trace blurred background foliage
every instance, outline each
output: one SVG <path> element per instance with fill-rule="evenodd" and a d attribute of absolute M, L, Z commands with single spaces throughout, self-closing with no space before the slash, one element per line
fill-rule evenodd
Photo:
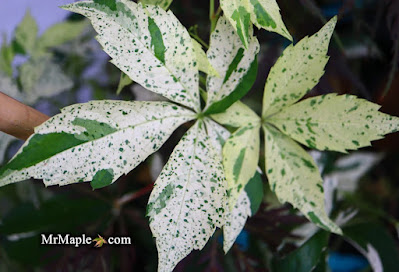
<path fill-rule="evenodd" d="M 344 237 L 331 235 L 318 229 L 288 205 L 281 205 L 268 188 L 266 178 L 261 176 L 264 187 L 263 198 L 258 213 L 248 220 L 245 228 L 228 254 L 224 256 L 221 245 L 222 235 L 218 230 L 202 252 L 195 251 L 179 264 L 175 271 L 399 271 L 398 237 L 399 223 L 399 133 L 373 143 L 372 147 L 348 154 L 328 152 L 311 152 L 323 173 L 327 212 L 344 230 Z M 187 125 L 178 129 L 161 149 L 129 174 L 107 188 L 93 191 L 88 183 L 59 187 L 45 188 L 40 180 L 31 180 L 0 188 L 0 271 L 156 271 L 157 253 L 145 214 L 147 202 L 153 183 L 181 135 L 188 129 Z M 61 107 L 94 99 L 151 100 L 160 98 L 134 83 L 123 88 L 121 95 L 116 95 L 120 77 L 118 69 L 108 62 L 108 58 L 94 39 L 95 34 L 90 25 L 80 16 L 69 14 L 64 22 L 52 26 L 38 34 L 35 19 L 28 12 L 10 38 L 3 37 L 0 52 L 0 91 L 34 107 L 51 116 L 58 113 Z M 338 14 L 339 20 L 329 53 L 330 57 L 324 78 L 307 96 L 325 94 L 334 90 L 342 94 L 354 94 L 382 105 L 382 111 L 399 117 L 399 0 L 278 0 L 285 22 L 295 41 L 314 33 L 331 17 Z M 265 80 L 269 70 L 287 45 L 287 41 L 275 34 L 262 31 L 256 31 L 261 45 L 258 79 L 250 92 L 243 101 L 259 113 Z M 209 35 L 209 1 L 175 0 L 170 8 L 195 37 L 207 42 Z M 99 249 L 92 246 L 40 246 L 40 233 L 69 233 L 75 235 L 128 236 L 132 238 L 132 246 L 105 246 Z M 10 159 L 22 142 L 0 133 L 0 164 Z M 0 9 L 7 10 L 7 3 L 3 3 Z M 35 1 L 36 6 L 42 5 L 40 1 Z"/>

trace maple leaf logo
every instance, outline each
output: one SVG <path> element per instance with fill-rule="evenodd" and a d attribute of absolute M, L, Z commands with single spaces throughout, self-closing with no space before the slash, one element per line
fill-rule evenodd
<path fill-rule="evenodd" d="M 96 242 L 97 243 L 93 246 L 95 247 L 99 247 L 98 248 L 103 246 L 104 243 L 107 244 L 106 240 L 101 236 L 99 235 L 97 236 L 99 237 L 92 240 Z"/>

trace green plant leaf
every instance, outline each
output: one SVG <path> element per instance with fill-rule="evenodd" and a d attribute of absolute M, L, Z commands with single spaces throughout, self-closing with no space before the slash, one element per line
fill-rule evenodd
<path fill-rule="evenodd" d="M 167 10 L 173 1 L 174 0 L 140 0 L 141 3 L 146 4 L 157 5 L 164 9 L 165 10 Z"/>
<path fill-rule="evenodd" d="M 31 15 L 29 11 L 27 11 L 23 19 L 19 25 L 17 27 L 15 31 L 15 39 L 17 43 L 21 46 L 22 46 L 25 51 L 26 52 L 31 53 L 33 52 L 35 47 L 38 30 L 38 28 L 37 24 L 35 20 Z"/>
<path fill-rule="evenodd" d="M 194 118 L 194 113 L 168 102 L 131 102 L 104 100 L 74 105 L 64 108 L 61 113 L 53 117 L 35 129 L 35 134 L 30 137 L 11 161 L 0 170 L 0 185 L 5 185 L 32 177 L 44 180 L 45 185 L 64 185 L 81 181 L 91 181 L 99 171 L 106 170 L 113 175 L 112 183 L 122 175 L 126 174 L 159 148 L 179 125 Z"/>
<path fill-rule="evenodd" d="M 316 265 L 321 261 L 325 262 L 326 261 L 321 259 L 325 257 L 324 253 L 327 249 L 329 237 L 329 233 L 324 231 L 320 231 L 315 234 L 299 248 L 294 251 L 288 255 L 284 258 L 280 259 L 274 258 L 272 262 L 273 271 L 280 272 L 289 272 L 293 271 L 302 272 L 308 272 L 313 270 Z"/>
<path fill-rule="evenodd" d="M 39 54 L 45 52 L 48 48 L 58 46 L 63 44 L 76 38 L 81 35 L 84 30 L 88 25 L 88 20 L 83 20 L 81 21 L 69 21 L 56 24 L 47 29 L 42 36 L 37 39 L 35 54 Z"/>
<path fill-rule="evenodd" d="M 281 17 L 280 10 L 276 0 L 243 0 L 243 2 L 250 14 L 251 20 L 258 28 L 262 28 L 268 31 L 275 32 L 281 35 L 291 41 L 293 40 L 286 27 Z"/>
<path fill-rule="evenodd" d="M 148 204 L 147 213 L 150 218 L 150 226 L 157 245 L 159 258 L 158 271 L 172 271 L 176 264 L 193 250 L 198 250 L 202 249 L 217 227 L 221 227 L 224 223 L 225 212 L 227 207 L 226 187 L 220 155 L 213 147 L 210 138 L 206 133 L 205 127 L 202 121 L 198 121 L 183 137 L 174 150 L 156 182 Z"/>
<path fill-rule="evenodd" d="M 260 122 L 259 116 L 246 105 L 240 101 L 238 101 L 223 112 L 218 114 L 210 115 L 213 119 L 221 124 L 230 126 L 235 127 L 240 127 L 248 125 L 250 123 L 256 123 Z"/>
<path fill-rule="evenodd" d="M 12 62 L 14 58 L 15 53 L 13 49 L 13 46 L 8 46 L 7 43 L 6 35 L 4 35 L 3 38 L 3 42 L 0 49 L 0 72 L 4 72 L 7 76 L 11 77 L 13 73 L 12 64 Z"/>
<path fill-rule="evenodd" d="M 249 33 L 252 26 L 250 20 L 251 16 L 244 5 L 243 1 L 239 0 L 220 0 L 220 4 L 226 17 L 227 17 L 238 36 L 240 40 L 242 45 L 246 48 L 248 48 L 250 43 L 251 34 Z"/>
<path fill-rule="evenodd" d="M 234 133 L 231 136 L 226 142 L 223 148 L 223 164 L 228 185 L 227 190 L 229 197 L 229 202 L 230 210 L 232 210 L 238 199 L 248 182 L 254 175 L 258 166 L 260 141 L 260 121 L 257 123 L 250 123 L 245 126 L 240 128 Z"/>
<path fill-rule="evenodd" d="M 124 87 L 128 86 L 134 82 L 129 78 L 128 74 L 127 76 L 124 72 L 121 72 L 120 80 L 118 85 L 117 92 L 116 92 L 118 96 L 121 93 L 124 88 Z"/>
<path fill-rule="evenodd" d="M 276 195 L 281 203 L 288 202 L 298 209 L 311 221 L 317 225 L 327 230 L 338 234 L 342 234 L 341 229 L 333 222 L 328 217 L 325 210 L 323 182 L 317 167 L 311 156 L 301 147 L 291 139 L 281 133 L 276 129 L 268 125 L 263 127 L 265 135 L 265 168 L 271 189 Z"/>
<path fill-rule="evenodd" d="M 248 42 L 248 47 L 246 51 L 231 25 L 224 16 L 219 19 L 215 30 L 211 36 L 210 47 L 207 53 L 208 58 L 213 68 L 217 71 L 220 76 L 215 76 L 209 75 L 207 79 L 207 86 L 208 96 L 207 105 L 204 111 L 207 114 L 212 114 L 222 112 L 235 102 L 243 97 L 251 88 L 256 78 L 257 70 L 257 60 L 256 56 L 259 51 L 259 44 L 256 38 L 251 35 Z"/>
<path fill-rule="evenodd" d="M 250 200 L 251 204 L 250 208 L 251 210 L 251 215 L 255 215 L 259 209 L 262 202 L 264 193 L 261 173 L 259 169 L 255 172 L 255 175 L 250 179 L 245 188 L 245 192 L 246 192 Z"/>
<path fill-rule="evenodd" d="M 399 258 L 399 252 L 394 238 L 386 230 L 386 228 L 375 222 L 366 222 L 348 226 L 343 229 L 345 238 L 359 250 L 369 261 L 374 271 L 393 272 L 397 270 Z"/>
<path fill-rule="evenodd" d="M 205 52 L 203 51 L 202 46 L 201 44 L 194 39 L 192 39 L 192 41 L 194 49 L 196 56 L 198 67 L 199 71 L 201 71 L 212 76 L 219 77 L 219 75 L 217 71 L 213 68 Z"/>
<path fill-rule="evenodd" d="M 330 150 L 344 152 L 349 149 L 355 150 L 362 147 L 369 146 L 371 141 L 383 138 L 385 134 L 395 132 L 399 130 L 399 118 L 390 116 L 378 111 L 380 106 L 363 99 L 348 95 L 329 94 L 321 96 L 310 98 L 284 109 L 280 112 L 272 116 L 268 121 L 277 127 L 284 133 L 288 135 L 297 141 L 311 148 L 322 150 Z"/>
<path fill-rule="evenodd" d="M 14 137 L 9 135 L 2 132 L 0 132 L 0 165 L 2 165 L 5 158 L 6 152 L 11 142 L 18 140 Z"/>
<path fill-rule="evenodd" d="M 199 79 L 195 53 L 188 32 L 171 12 L 166 12 L 157 6 L 150 5 L 145 8 L 140 4 L 125 0 L 118 1 L 112 0 L 112 10 L 108 5 L 95 3 L 90 1 L 71 4 L 63 7 L 66 9 L 83 15 L 89 18 L 98 34 L 97 39 L 112 59 L 112 63 L 125 73 L 133 80 L 147 89 L 162 95 L 173 101 L 200 111 L 200 105 L 198 83 Z"/>
<path fill-rule="evenodd" d="M 71 88 L 73 85 L 73 81 L 63 73 L 60 66 L 51 61 L 51 59 L 46 56 L 39 58 L 32 58 L 24 64 L 20 66 L 20 78 L 23 91 L 23 102 L 30 105 L 35 104 L 41 97 L 51 97 Z"/>
<path fill-rule="evenodd" d="M 293 104 L 299 100 L 317 84 L 324 73 L 324 68 L 328 60 L 327 52 L 329 43 L 337 21 L 335 16 L 317 33 L 310 37 L 306 37 L 299 42 L 295 46 L 291 45 L 284 50 L 283 54 L 277 61 L 270 71 L 265 87 L 264 94 L 262 116 L 265 118 Z"/>

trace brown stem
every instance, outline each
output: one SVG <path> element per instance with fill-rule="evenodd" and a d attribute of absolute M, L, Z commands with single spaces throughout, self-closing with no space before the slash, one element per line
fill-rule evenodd
<path fill-rule="evenodd" d="M 48 116 L 28 106 L 23 104 L 16 100 L 0 92 L 0 130 L 6 133 L 16 137 L 20 139 L 25 140 L 32 134 L 34 133 L 34 128 L 49 119 Z"/>
<path fill-rule="evenodd" d="M 114 205 L 117 209 L 121 208 L 123 205 L 140 197 L 149 193 L 153 188 L 154 184 L 150 183 L 152 184 L 150 184 L 136 192 L 124 195 L 118 199 L 116 201 Z"/>

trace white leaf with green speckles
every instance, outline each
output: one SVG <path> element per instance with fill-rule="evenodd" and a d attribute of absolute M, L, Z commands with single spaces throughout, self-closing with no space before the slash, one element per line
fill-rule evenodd
<path fill-rule="evenodd" d="M 140 4 L 125 0 L 114 2 L 110 1 L 109 6 L 88 1 L 75 3 L 64 7 L 65 9 L 82 14 L 90 19 L 94 28 L 98 34 L 97 39 L 111 58 L 113 63 L 133 80 L 147 89 L 162 95 L 173 101 L 200 111 L 200 106 L 198 82 L 199 79 L 195 53 L 188 32 L 171 12 L 167 12 L 157 6 L 149 6 L 145 8 Z"/>
<path fill-rule="evenodd" d="M 44 57 L 36 59 L 34 58 L 29 60 L 20 67 L 20 76 L 23 93 L 23 102 L 31 105 L 37 102 L 41 97 L 51 97 L 71 88 L 73 85 L 73 81 L 63 73 L 60 66 L 54 63 L 47 57 Z"/>
<path fill-rule="evenodd" d="M 225 17 L 221 17 L 218 21 L 215 31 L 211 34 L 210 47 L 207 53 L 207 56 L 213 68 L 218 72 L 219 76 L 215 76 L 209 75 L 207 79 L 207 85 L 208 97 L 206 111 L 214 103 L 222 100 L 234 92 L 245 79 L 244 77 L 249 73 L 253 73 L 251 69 L 256 61 L 256 56 L 259 51 L 259 44 L 257 39 L 251 35 L 248 41 L 248 49 L 245 50 L 239 38 L 230 24 Z"/>
<path fill-rule="evenodd" d="M 283 54 L 277 61 L 270 71 L 265 87 L 264 94 L 262 116 L 266 117 L 275 113 L 286 107 L 291 105 L 299 100 L 318 83 L 324 72 L 324 68 L 328 60 L 327 52 L 329 43 L 337 21 L 335 16 L 317 33 L 310 37 L 306 37 L 296 44 L 295 46 L 291 45 L 284 50 Z"/>
<path fill-rule="evenodd" d="M 259 28 L 262 28 L 268 31 L 275 32 L 281 35 L 291 41 L 293 40 L 286 27 L 283 21 L 280 13 L 280 9 L 276 1 L 277 0 L 241 0 L 244 4 L 249 12 L 251 17 L 251 21 Z"/>
<path fill-rule="evenodd" d="M 202 46 L 201 44 L 194 39 L 192 39 L 192 41 L 197 60 L 198 66 L 199 71 L 201 71 L 207 74 L 217 77 L 219 77 L 219 76 L 218 72 L 214 69 L 209 61 L 205 52 L 203 51 Z"/>
<path fill-rule="evenodd" d="M 281 133 L 276 129 L 270 126 L 264 126 L 265 140 L 265 168 L 271 189 L 276 195 L 281 203 L 288 202 L 301 211 L 312 222 L 325 229 L 338 234 L 342 234 L 341 229 L 333 222 L 328 217 L 325 210 L 323 187 L 323 182 L 317 167 L 311 156 L 301 147 L 291 139 Z"/>
<path fill-rule="evenodd" d="M 231 135 L 229 131 L 225 128 L 212 120 L 208 118 L 205 118 L 204 121 L 205 124 L 207 129 L 207 133 L 210 138 L 213 144 L 212 144 L 215 149 L 220 155 L 220 160 L 222 160 L 222 149 L 225 143 L 230 136 Z"/>
<path fill-rule="evenodd" d="M 260 141 L 259 131 L 261 124 L 260 126 L 260 120 L 256 123 L 250 123 L 236 130 L 226 142 L 223 148 L 223 162 L 228 188 L 230 210 L 232 210 L 237 201 L 238 198 L 248 182 L 254 175 L 258 166 Z"/>
<path fill-rule="evenodd" d="M 246 105 L 240 101 L 237 101 L 223 113 L 211 115 L 213 119 L 221 124 L 230 126 L 235 127 L 241 127 L 246 125 L 250 123 L 256 123 L 260 121 L 259 116 L 251 109 Z"/>
<path fill-rule="evenodd" d="M 173 1 L 174 0 L 140 0 L 141 3 L 146 4 L 157 5 L 164 9 L 165 10 L 167 10 Z"/>
<path fill-rule="evenodd" d="M 32 53 L 34 50 L 38 31 L 38 27 L 37 24 L 35 20 L 31 15 L 29 11 L 28 11 L 21 22 L 17 27 L 15 31 L 15 39 L 18 44 L 28 53 Z"/>
<path fill-rule="evenodd" d="M 0 165 L 2 165 L 5 158 L 6 152 L 11 142 L 18 140 L 16 138 L 10 135 L 6 134 L 2 132 L 0 132 Z"/>
<path fill-rule="evenodd" d="M 284 133 L 301 143 L 311 148 L 322 150 L 330 150 L 344 152 L 347 150 L 354 150 L 362 147 L 369 146 L 371 141 L 383 138 L 385 134 L 395 132 L 399 130 L 399 118 L 387 115 L 378 111 L 380 106 L 363 99 L 348 95 L 329 94 L 321 96 L 310 98 L 284 109 L 280 112 L 270 118 L 268 121 L 276 126 Z"/>
<path fill-rule="evenodd" d="M 185 257 L 193 250 L 201 250 L 217 228 L 224 224 L 225 213 L 227 206 L 226 186 L 220 156 L 213 146 L 212 142 L 207 134 L 203 123 L 199 120 L 183 137 L 176 147 L 156 182 L 148 203 L 148 214 L 150 218 L 150 226 L 157 245 L 159 258 L 158 271 L 172 271 L 179 261 Z"/>
<path fill-rule="evenodd" d="M 250 33 L 250 29 L 252 29 L 251 20 L 250 22 L 251 16 L 244 4 L 242 0 L 220 0 L 220 4 L 226 17 L 227 17 L 231 24 L 233 28 L 238 35 L 240 43 L 246 48 L 248 48 L 250 41 L 251 34 Z"/>
<path fill-rule="evenodd" d="M 106 100 L 102 101 L 94 101 L 83 104 L 77 104 L 64 108 L 61 113 L 53 117 L 35 129 L 35 134 L 31 136 L 14 157 L 0 172 L 0 186 L 30 178 L 43 179 L 46 186 L 51 185 L 64 185 L 81 181 L 92 181 L 93 187 L 99 188 L 97 184 L 109 185 L 122 175 L 129 172 L 151 154 L 158 150 L 176 128 L 183 123 L 196 117 L 194 113 L 178 106 L 167 102 L 130 102 Z"/>
<path fill-rule="evenodd" d="M 251 216 L 251 202 L 245 190 L 243 190 L 240 194 L 236 203 L 234 207 L 231 212 L 227 214 L 226 218 L 226 222 L 223 228 L 223 247 L 225 254 L 230 250 L 238 236 L 241 232 L 245 225 L 247 218 Z"/>

